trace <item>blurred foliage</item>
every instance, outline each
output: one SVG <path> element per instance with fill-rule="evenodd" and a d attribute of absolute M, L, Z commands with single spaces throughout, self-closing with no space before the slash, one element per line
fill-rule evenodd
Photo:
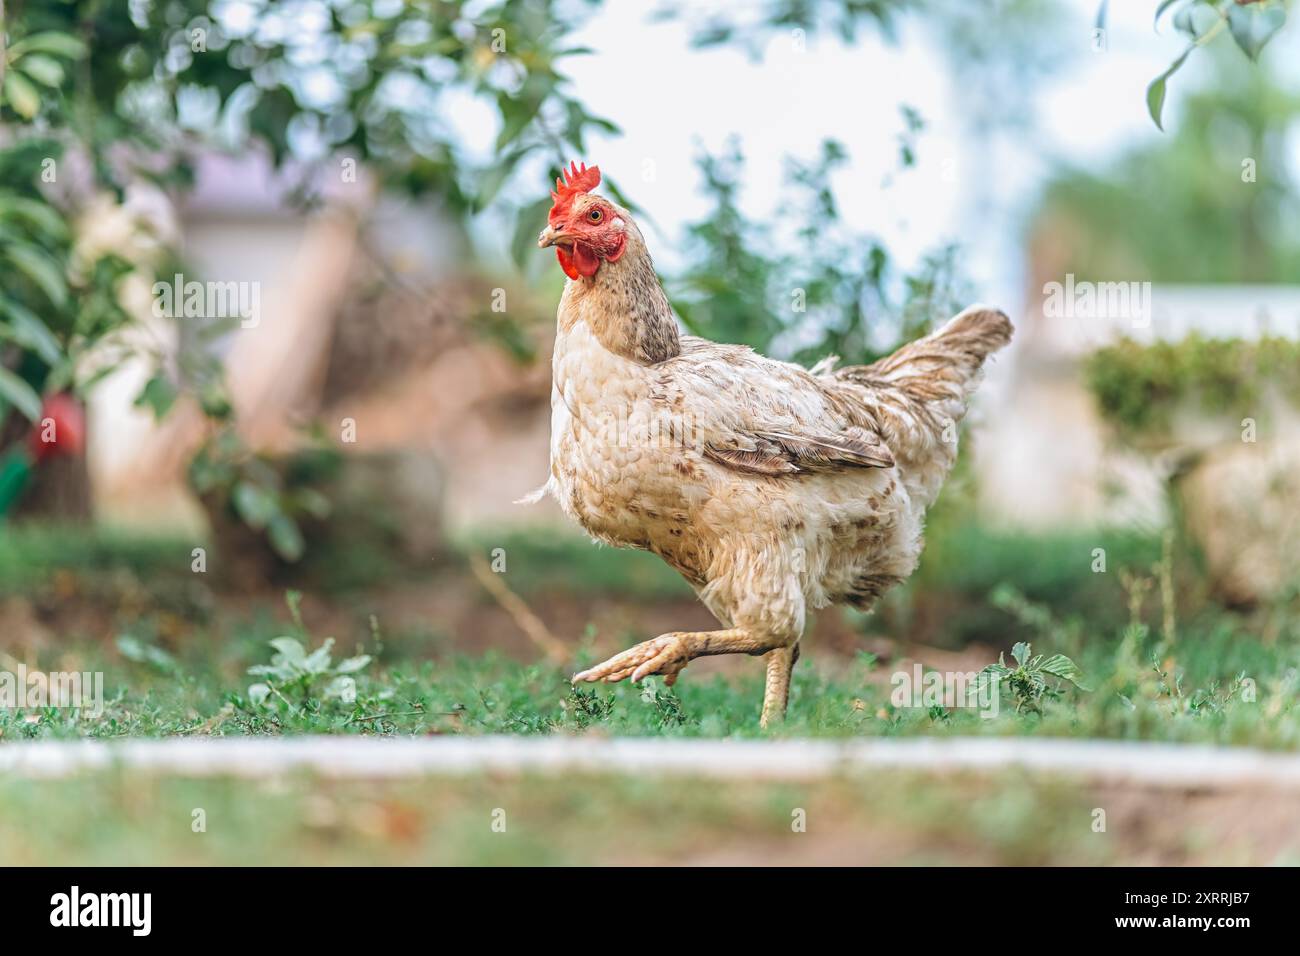
<path fill-rule="evenodd" d="M 546 150 L 556 167 L 577 150 L 590 130 L 617 131 L 611 122 L 591 115 L 568 92 L 560 61 L 583 51 L 562 41 L 585 5 L 516 0 L 486 5 L 450 0 L 398 4 L 387 0 L 310 0 L 232 5 L 197 0 L 145 3 L 122 0 L 77 0 L 48 4 L 10 4 L 2 86 L 0 170 L 0 254 L 11 277 L 0 300 L 0 342 L 4 342 L 0 417 L 11 406 L 31 412 L 41 390 L 90 387 L 73 372 L 84 354 L 130 321 L 116 299 L 117 283 L 131 267 L 107 253 L 89 262 L 74 261 L 74 218 L 101 188 L 122 195 L 130 182 L 143 178 L 179 188 L 193 181 L 192 159 L 203 148 L 265 147 L 278 166 L 291 159 L 305 200 L 327 164 L 337 173 L 341 157 L 351 157 L 375 172 L 385 188 L 435 196 L 455 215 L 485 207 L 528 154 Z M 467 160 L 450 127 L 439 119 L 447 97 L 462 94 L 489 100 L 502 118 L 493 161 L 484 167 Z M 143 402 L 161 412 L 171 405 L 166 382 L 155 380 Z M 70 187 L 78 161 L 90 165 L 92 179 Z M 112 370 L 100 363 L 96 378 Z"/>
<path fill-rule="evenodd" d="M 310 446 L 299 450 L 285 460 L 249 449 L 234 429 L 227 427 L 217 430 L 192 459 L 188 473 L 191 488 L 214 511 L 238 520 L 255 532 L 264 533 L 271 549 L 284 561 L 295 562 L 303 556 L 305 542 L 300 523 L 306 519 L 325 520 L 331 513 L 331 501 L 317 488 L 337 473 L 343 455 L 316 430 L 309 433 Z"/>
<path fill-rule="evenodd" d="M 156 274 L 169 274 L 166 250 L 124 257 L 121 247 L 158 245 L 145 223 L 127 221 L 120 204 L 129 185 L 146 179 L 174 192 L 193 183 L 193 159 L 207 149 L 264 149 L 281 171 L 294 177 L 296 198 L 309 205 L 328 176 L 339 178 L 347 160 L 365 165 L 385 189 L 436 197 L 455 222 L 489 204 L 527 156 L 545 151 L 554 167 L 581 150 L 588 131 L 618 132 L 614 124 L 586 112 L 559 69 L 564 58 L 584 53 L 563 40 L 590 4 L 560 4 L 547 0 L 509 0 L 488 4 L 449 0 L 299 0 L 234 4 L 199 0 L 73 0 L 57 3 L 10 3 L 0 36 L 0 260 L 7 276 L 0 298 L 0 446 L 21 439 L 21 431 L 3 428 L 12 409 L 34 419 L 43 392 L 71 390 L 82 395 L 126 360 L 143 353 L 157 366 L 136 402 L 162 417 L 183 393 L 193 396 L 222 432 L 195 464 L 206 494 L 213 492 L 220 468 L 233 469 L 229 498 L 250 527 L 265 530 L 278 554 L 287 557 L 302 551 L 292 517 L 302 504 L 274 487 L 248 450 L 220 451 L 229 443 L 232 414 L 211 340 L 227 330 L 221 323 L 193 322 L 199 331 L 180 355 L 165 354 L 140 335 L 124 336 L 134 322 L 122 304 L 123 281 L 133 272 L 148 285 Z M 456 95 L 486 100 L 501 117 L 494 157 L 486 165 L 467 158 L 453 128 L 441 118 Z M 80 246 L 80 218 L 106 216 L 99 196 L 116 196 L 111 213 L 122 220 L 113 241 L 87 249 Z"/>
<path fill-rule="evenodd" d="M 693 46 L 702 47 L 735 44 L 746 50 L 751 57 L 760 58 L 766 40 L 774 33 L 798 30 L 805 35 L 831 31 L 846 43 L 854 43 L 863 28 L 874 30 L 890 41 L 896 37 L 898 22 L 903 14 L 923 8 L 928 0 L 760 0 L 754 3 L 713 5 L 670 0 L 661 5 L 656 15 L 660 19 L 679 18 L 688 25 Z"/>
<path fill-rule="evenodd" d="M 126 583 L 133 591 L 142 580 L 150 583 L 149 605 L 154 607 L 167 604 L 164 592 L 180 592 L 195 584 L 196 577 L 190 570 L 189 557 L 193 544 L 188 537 L 167 538 L 147 537 L 105 529 L 90 530 L 70 525 L 44 524 L 24 524 L 6 528 L 0 539 L 0 598 L 19 595 L 35 600 L 48 596 L 52 604 L 65 600 L 72 593 L 107 592 L 115 581 Z"/>
<path fill-rule="evenodd" d="M 1188 96 L 1177 127 L 1169 137 L 1132 149 L 1109 168 L 1095 171 L 1069 167 L 1050 180 L 1033 229 L 1038 236 L 1056 232 L 1069 243 L 1069 268 L 1081 280 L 1103 280 L 1123 276 L 1162 282 L 1293 282 L 1300 273 L 1300 198 L 1291 171 L 1289 142 L 1300 116 L 1300 95 L 1285 86 L 1269 68 L 1243 69 L 1230 49 L 1214 57 L 1217 69 L 1204 88 Z"/>
<path fill-rule="evenodd" d="M 958 273 L 956 247 L 946 246 L 930 254 L 915 273 L 901 274 L 880 239 L 853 231 L 843 220 L 830 185 L 830 176 L 848 161 L 842 146 L 831 139 L 824 142 L 815 161 L 787 160 L 786 191 L 771 222 L 748 219 L 737 204 L 744 159 L 735 140 L 721 156 L 704 155 L 699 161 L 712 207 L 703 219 L 689 227 L 685 254 L 691 264 L 668 284 L 673 305 L 690 331 L 718 340 L 745 344 L 808 364 L 834 353 L 850 364 L 868 362 L 889 353 L 959 311 L 968 290 Z M 915 162 L 911 138 L 922 123 L 914 111 L 907 109 L 899 162 L 905 167 Z"/>
<path fill-rule="evenodd" d="M 0 113 L 0 131 L 7 116 L 17 115 L 27 135 L 0 148 L 0 266 L 5 278 L 0 293 L 0 444 L 4 443 L 6 421 L 15 410 L 33 422 L 39 418 L 42 394 L 70 390 L 81 392 L 114 368 L 102 355 L 95 368 L 86 367 L 83 360 L 107 339 L 121 331 L 131 320 L 116 298 L 116 284 L 132 267 L 111 250 L 79 248 L 74 228 L 65 212 L 50 202 L 38 184 L 51 181 L 65 150 L 62 141 L 29 123 L 51 92 L 47 85 L 62 83 L 66 58 L 78 56 L 82 48 L 69 37 L 64 45 L 53 43 L 47 35 L 37 34 L 8 47 L 9 65 L 3 71 L 4 106 Z M 47 64 L 39 73 L 47 82 L 41 89 L 29 88 L 21 70 L 34 62 Z M 23 52 L 31 49 L 58 51 L 40 55 Z"/>
<path fill-rule="evenodd" d="M 589 115 L 567 92 L 560 61 L 583 52 L 562 40 L 593 3 L 558 4 L 548 0 L 506 0 L 487 4 L 456 0 L 296 0 L 234 4 L 196 0 L 144 3 L 127 0 L 77 0 L 55 4 L 24 4 L 12 21 L 15 34 L 46 33 L 79 39 L 89 51 L 78 67 L 87 82 L 44 106 L 47 121 L 72 125 L 96 159 L 101 179 L 119 184 L 138 174 L 183 183 L 191 173 L 191 148 L 200 141 L 237 150 L 254 141 L 269 149 L 275 161 L 328 162 L 337 168 L 339 156 L 353 156 L 380 171 L 385 187 L 439 196 L 454 211 L 485 206 L 524 155 L 544 147 L 553 151 L 556 165 L 594 128 L 612 130 L 612 123 Z M 472 165 L 439 115 L 454 92 L 492 101 L 502 120 L 496 146 L 502 156 L 486 169 Z M 124 140 L 143 148 L 118 167 L 107 148 Z"/>
<path fill-rule="evenodd" d="M 669 0 L 658 11 L 659 18 L 680 18 L 688 24 L 693 45 L 701 47 L 737 44 L 754 59 L 760 58 L 769 39 L 782 31 L 800 43 L 813 34 L 832 33 L 848 44 L 856 41 L 862 28 L 872 29 L 889 41 L 897 40 L 899 22 L 913 12 L 936 31 L 949 53 L 959 92 L 971 104 L 975 126 L 1029 124 L 1034 77 L 1056 67 L 1068 39 L 1059 28 L 1068 12 L 1060 0 L 1000 0 L 994 5 L 958 0 L 767 0 L 751 4 L 690 4 Z M 1188 42 L 1188 46 L 1148 87 L 1146 99 L 1153 121 L 1160 127 L 1168 80 L 1184 65 L 1191 53 L 1225 34 L 1253 61 L 1286 23 L 1287 0 L 1151 0 L 1154 27 L 1165 18 Z M 1103 44 L 1108 21 L 1109 0 L 1100 0 L 1093 22 Z"/>
<path fill-rule="evenodd" d="M 1155 26 L 1167 13 L 1175 30 L 1189 41 L 1189 45 L 1167 68 L 1149 84 L 1146 96 L 1149 114 L 1157 126 L 1163 129 L 1162 117 L 1168 79 L 1180 69 L 1194 51 L 1207 45 L 1226 32 L 1240 51 L 1253 60 L 1257 60 L 1264 47 L 1286 22 L 1286 0 L 1159 0 L 1154 15 Z M 1109 0 L 1102 0 L 1097 17 L 1098 27 L 1105 27 Z"/>
<path fill-rule="evenodd" d="M 650 602 L 693 599 L 693 593 L 681 576 L 655 555 L 646 552 L 593 547 L 589 539 L 570 532 L 557 534 L 554 529 L 505 526 L 479 529 L 456 544 L 461 553 L 490 554 L 499 547 L 508 555 L 508 573 L 511 588 L 527 598 L 555 598 L 560 596 L 595 597 L 602 595 L 621 595 L 630 600 Z"/>
<path fill-rule="evenodd" d="M 1206 414 L 1229 416 L 1235 421 L 1243 416 L 1258 415 L 1266 399 L 1276 396 L 1300 406 L 1300 342 L 1269 335 L 1256 341 L 1210 338 L 1195 334 L 1177 342 L 1158 342 L 1148 345 L 1125 339 L 1090 354 L 1085 365 L 1086 380 L 1104 417 L 1124 435 L 1135 438 L 1168 429 L 1174 412 L 1189 405 Z"/>
<path fill-rule="evenodd" d="M 971 521 L 971 511 L 946 508 L 927 523 L 927 546 L 917 572 L 896 594 L 884 600 L 868 626 L 902 638 L 920 634 L 927 643 L 958 648 L 974 641 L 989 642 L 995 634 L 1011 641 L 1034 639 L 1035 632 L 1007 621 L 1001 609 L 985 599 L 1010 581 L 1024 597 L 1063 619 L 1085 620 L 1088 633 L 1111 630 L 1124 625 L 1124 608 L 1114 599 L 1113 582 L 1107 574 L 1082 574 L 1097 547 L 1104 549 L 1110 568 L 1148 568 L 1160 557 L 1159 537 L 1139 530 L 1116 528 L 1065 530 L 1031 534 L 993 529 Z M 1078 637 L 1055 633 L 1051 646 L 1073 655 L 1080 651 Z"/>
<path fill-rule="evenodd" d="M 935 33 L 944 52 L 952 80 L 952 94 L 962 106 L 963 121 L 979 135 L 1003 128 L 1014 134 L 1032 129 L 1037 121 L 1035 101 L 1041 81 L 1060 68 L 1082 41 L 1069 27 L 1072 13 L 1064 0 L 999 0 L 992 15 L 988 3 L 972 3 L 967 0 L 925 0 L 930 15 L 924 25 Z"/>
<path fill-rule="evenodd" d="M 782 33 L 792 42 L 804 43 L 819 35 L 831 35 L 846 44 L 857 43 L 864 32 L 873 32 L 889 43 L 898 42 L 904 23 L 914 24 L 934 39 L 943 51 L 952 79 L 952 94 L 962 102 L 963 121 L 982 132 L 994 127 L 1021 129 L 1034 124 L 1034 100 L 1040 79 L 1059 68 L 1071 45 L 1081 41 L 1066 27 L 1072 14 L 1066 0 L 998 0 L 997 4 L 973 3 L 968 0 L 767 0 L 751 4 L 684 3 L 670 0 L 659 9 L 660 18 L 678 18 L 687 24 L 694 46 L 736 45 L 753 59 L 760 59 L 771 41 Z"/>

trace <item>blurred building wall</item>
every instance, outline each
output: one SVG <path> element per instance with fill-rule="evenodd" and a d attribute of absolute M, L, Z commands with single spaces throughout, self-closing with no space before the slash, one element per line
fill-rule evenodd
<path fill-rule="evenodd" d="M 1165 519 L 1164 479 L 1169 462 L 1160 456 L 1138 455 L 1114 445 L 1083 379 L 1083 361 L 1092 350 L 1125 336 L 1144 343 L 1181 340 L 1194 331 L 1209 337 L 1255 338 L 1267 334 L 1300 339 L 1300 286 L 1154 285 L 1147 314 L 1112 314 L 1104 309 L 1076 309 L 1073 315 L 1049 314 L 1048 296 L 1037 288 L 1019 324 L 1017 341 L 995 373 L 999 381 L 986 400 L 979 403 L 975 452 L 983 506 L 992 520 L 1018 527 L 1043 528 L 1076 525 L 1160 525 Z M 1198 422 L 1194 416 L 1179 422 L 1179 436 L 1187 446 L 1221 440 L 1219 423 Z"/>

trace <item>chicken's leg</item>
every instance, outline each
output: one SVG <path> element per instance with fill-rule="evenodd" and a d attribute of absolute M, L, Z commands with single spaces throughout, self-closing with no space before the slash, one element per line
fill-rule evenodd
<path fill-rule="evenodd" d="M 769 651 L 766 656 L 766 681 L 763 706 L 760 724 L 763 728 L 784 720 L 788 703 L 790 681 L 793 668 L 799 657 L 799 648 L 797 642 L 794 646 L 780 647 Z"/>
<path fill-rule="evenodd" d="M 743 627 L 707 632 L 672 632 L 639 644 L 595 666 L 573 676 L 572 683 L 603 681 L 614 683 L 630 677 L 633 683 L 653 674 L 663 674 L 667 686 L 674 684 L 679 673 L 689 661 L 698 657 L 731 654 L 767 655 L 767 680 L 762 717 L 763 726 L 784 716 L 788 696 L 790 673 L 798 654 L 797 647 L 787 646 L 778 638 Z"/>

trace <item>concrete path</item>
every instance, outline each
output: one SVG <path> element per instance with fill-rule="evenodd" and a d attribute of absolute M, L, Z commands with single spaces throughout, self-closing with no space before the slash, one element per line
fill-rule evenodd
<path fill-rule="evenodd" d="M 838 774 L 909 770 L 942 773 L 1019 769 L 1036 776 L 1069 776 L 1092 782 L 1183 789 L 1224 789 L 1251 786 L 1300 791 L 1300 754 L 1201 746 L 1088 740 L 999 738 L 732 741 L 629 738 L 480 736 L 389 738 L 313 737 L 11 742 L 0 744 L 0 775 L 33 778 L 59 778 L 86 771 L 115 767 L 182 776 L 226 776 L 264 778 L 301 770 L 333 778 L 397 778 L 486 772 L 564 774 L 592 772 L 809 781 Z"/>

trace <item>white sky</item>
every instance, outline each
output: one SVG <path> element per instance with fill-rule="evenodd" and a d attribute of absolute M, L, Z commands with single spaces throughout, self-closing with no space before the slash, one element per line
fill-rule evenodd
<path fill-rule="evenodd" d="M 736 48 L 689 49 L 687 28 L 679 21 L 651 22 L 655 4 L 619 1 L 598 7 L 573 40 L 594 50 L 594 55 L 570 58 L 563 67 L 588 110 L 619 122 L 623 135 L 594 137 L 583 160 L 597 164 L 654 217 L 664 235 L 647 230 L 653 254 L 661 265 L 677 266 L 673 245 L 685 225 L 707 209 L 695 163 L 700 144 L 716 152 L 732 134 L 738 134 L 746 160 L 742 206 L 756 216 L 771 213 L 786 155 L 810 158 L 828 135 L 845 143 L 852 163 L 833 180 L 844 216 L 865 230 L 880 234 L 904 265 L 945 240 L 958 239 L 969 252 L 965 262 L 983 299 L 1015 309 L 1023 296 L 1019 228 L 1045 173 L 1063 157 L 1084 165 L 1103 163 L 1121 148 L 1160 136 L 1147 115 L 1144 89 L 1184 47 L 1167 22 L 1158 35 L 1151 27 L 1155 0 L 1112 0 L 1107 50 L 1094 53 L 1091 33 L 1098 0 L 1075 0 L 1073 20 L 1062 27 L 1076 39 L 1065 60 L 1038 92 L 1039 126 L 1033 139 L 989 145 L 969 137 L 942 56 L 923 24 L 909 21 L 897 45 L 883 44 L 867 28 L 852 48 L 827 35 L 809 37 L 805 53 L 796 52 L 787 34 L 775 34 L 758 63 Z M 918 142 L 918 165 L 883 191 L 882 178 L 896 168 L 903 103 L 916 107 L 928 123 Z M 488 107 L 459 103 L 455 113 L 472 151 L 489 153 L 497 122 Z M 1198 83 L 1201 65 L 1194 56 L 1172 82 L 1166 106 L 1166 127 L 1177 114 L 1181 93 Z M 653 181 L 642 177 L 647 160 L 655 165 Z M 1296 31 L 1288 29 L 1278 40 L 1294 45 Z"/>

